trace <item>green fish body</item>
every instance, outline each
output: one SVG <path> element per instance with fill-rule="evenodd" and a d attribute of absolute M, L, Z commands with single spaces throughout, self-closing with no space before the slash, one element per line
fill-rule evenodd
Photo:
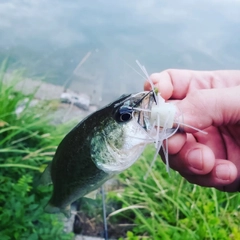
<path fill-rule="evenodd" d="M 70 204 L 76 200 L 86 195 L 99 188 L 106 181 L 131 166 L 139 157 L 143 151 L 146 145 L 146 139 L 149 139 L 147 126 L 148 122 L 147 113 L 138 110 L 134 112 L 133 108 L 148 108 L 152 101 L 152 96 L 146 92 L 142 92 L 137 94 L 124 95 L 117 100 L 103 108 L 93 113 L 83 120 L 66 135 L 59 145 L 52 161 L 45 170 L 42 176 L 43 182 L 52 181 L 53 185 L 53 191 L 52 196 L 45 210 L 50 213 L 62 212 L 68 217 L 70 213 Z"/>

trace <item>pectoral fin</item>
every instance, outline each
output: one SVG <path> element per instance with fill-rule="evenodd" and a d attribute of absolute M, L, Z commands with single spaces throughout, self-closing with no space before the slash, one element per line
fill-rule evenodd
<path fill-rule="evenodd" d="M 48 185 L 52 184 L 51 173 L 51 169 L 52 163 L 50 162 L 42 174 L 39 180 L 37 185 Z"/>
<path fill-rule="evenodd" d="M 53 205 L 50 203 L 48 203 L 44 210 L 46 211 L 44 212 L 51 213 L 58 213 L 60 212 L 64 214 L 66 218 L 70 218 L 71 216 L 71 206 L 69 205 L 62 209 Z"/>
<path fill-rule="evenodd" d="M 95 201 L 97 193 L 98 190 L 95 190 L 91 192 L 84 196 L 86 198 L 94 199 Z"/>

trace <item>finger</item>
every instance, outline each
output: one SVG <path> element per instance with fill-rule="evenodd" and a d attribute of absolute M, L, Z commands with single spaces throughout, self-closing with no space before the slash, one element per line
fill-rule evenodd
<path fill-rule="evenodd" d="M 150 77 L 154 85 L 155 86 L 156 86 L 160 93 L 162 97 L 166 100 L 170 98 L 172 96 L 173 92 L 173 85 L 171 80 L 171 76 L 169 75 L 168 71 L 162 71 L 164 72 L 153 74 Z M 148 91 L 152 90 L 149 81 L 146 81 L 144 85 L 144 90 Z"/>
<path fill-rule="evenodd" d="M 239 187 L 239 182 L 238 184 L 236 180 L 237 176 L 237 169 L 235 165 L 233 163 L 226 160 L 221 159 L 217 159 L 215 165 L 210 173 L 205 175 L 198 175 L 188 174 L 181 172 L 180 173 L 185 179 L 191 183 L 206 187 L 214 187 L 222 191 L 226 191 L 231 192 L 238 190 L 237 187 Z"/>
<path fill-rule="evenodd" d="M 171 137 L 166 140 L 167 142 L 168 154 L 170 155 L 174 155 L 178 153 L 182 148 L 184 145 L 187 139 L 187 135 L 184 133 L 177 133 L 175 134 Z M 164 146 L 166 147 L 166 142 L 164 142 Z"/>
<path fill-rule="evenodd" d="M 197 91 L 193 93 L 188 94 L 187 97 L 182 100 L 177 102 L 176 105 L 184 117 L 184 123 L 196 127 L 200 129 L 205 129 L 213 125 L 218 126 L 232 124 L 237 124 L 240 120 L 240 110 L 239 106 L 240 98 L 240 86 L 235 86 L 237 87 L 218 89 L 206 89 Z M 185 131 L 190 132 L 194 132 L 193 130 L 188 128 L 184 128 Z"/>
<path fill-rule="evenodd" d="M 215 156 L 215 158 L 220 159 L 225 159 L 227 158 L 226 153 L 226 151 L 224 143 L 220 130 L 216 127 L 210 127 L 203 130 L 209 134 L 203 134 L 200 132 L 193 134 L 196 140 L 196 141 L 209 147 L 213 152 Z"/>
<path fill-rule="evenodd" d="M 215 157 L 211 149 L 208 147 L 199 143 L 192 141 L 187 141 L 182 148 L 177 154 L 173 155 L 169 155 L 169 161 L 170 167 L 182 174 L 189 175 L 196 174 L 201 175 L 205 175 L 212 171 L 213 168 L 215 164 Z"/>
<path fill-rule="evenodd" d="M 177 154 L 182 148 L 186 142 L 196 142 L 196 141 L 195 137 L 191 134 L 188 134 L 181 132 L 175 134 L 166 140 L 165 140 L 164 145 L 166 149 L 166 141 L 167 141 L 168 154 L 173 155 Z"/>
<path fill-rule="evenodd" d="M 166 99 L 172 98 L 175 99 L 183 99 L 189 93 L 194 91 L 198 89 L 205 89 L 218 88 L 231 87 L 236 86 L 240 84 L 240 80 L 239 75 L 240 75 L 240 71 L 229 70 L 223 71 L 194 71 L 188 70 L 170 69 L 159 73 L 155 73 L 150 76 L 151 79 L 160 92 L 163 98 Z M 144 90 L 152 90 L 149 82 L 147 81 L 144 86 Z"/>

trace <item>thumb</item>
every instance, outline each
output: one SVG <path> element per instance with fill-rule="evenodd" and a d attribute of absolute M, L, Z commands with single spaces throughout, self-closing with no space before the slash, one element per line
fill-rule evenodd
<path fill-rule="evenodd" d="M 200 129 L 204 129 L 208 127 L 213 125 L 215 126 L 240 124 L 240 86 L 236 86 L 236 87 L 216 89 L 203 89 L 195 91 L 190 93 L 182 100 L 176 103 L 176 105 L 183 116 L 183 122 Z"/>

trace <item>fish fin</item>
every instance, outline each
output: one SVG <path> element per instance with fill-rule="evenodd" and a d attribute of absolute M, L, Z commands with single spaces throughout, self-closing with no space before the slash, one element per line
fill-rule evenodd
<path fill-rule="evenodd" d="M 59 213 L 60 212 L 60 208 L 55 206 L 50 203 L 48 203 L 44 209 L 45 212 L 50 213 Z"/>
<path fill-rule="evenodd" d="M 95 190 L 91 192 L 84 196 L 86 198 L 94 199 L 95 201 L 97 193 L 98 190 Z"/>
<path fill-rule="evenodd" d="M 64 214 L 66 218 L 70 218 L 71 216 L 71 206 L 69 205 L 62 209 L 53 205 L 50 203 L 49 202 L 45 208 L 44 207 L 45 212 L 50 213 L 60 213 L 60 212 Z"/>
<path fill-rule="evenodd" d="M 65 217 L 69 219 L 71 216 L 71 205 L 67 205 L 65 208 L 60 210 L 65 216 Z"/>
<path fill-rule="evenodd" d="M 44 171 L 40 177 L 40 179 L 38 181 L 37 185 L 48 185 L 52 184 L 51 174 L 51 170 L 52 162 L 50 162 L 47 167 L 46 167 Z"/>

